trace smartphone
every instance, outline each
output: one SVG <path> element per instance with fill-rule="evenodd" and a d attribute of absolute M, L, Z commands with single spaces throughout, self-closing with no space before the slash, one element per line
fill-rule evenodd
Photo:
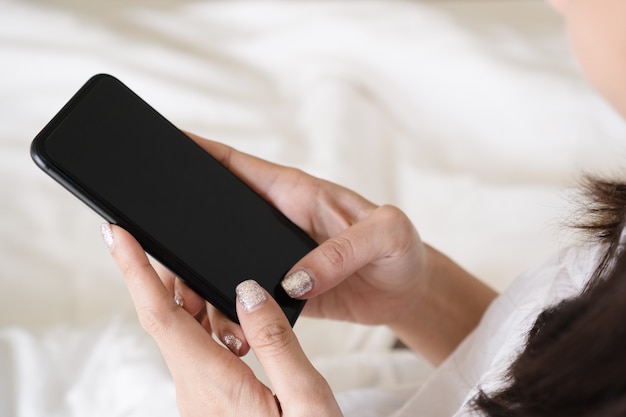
<path fill-rule="evenodd" d="M 116 78 L 104 73 L 91 78 L 70 100 L 33 140 L 30 155 L 40 168 L 109 222 L 121 226 L 135 237 L 147 253 L 160 262 L 196 292 L 233 321 L 237 323 L 235 287 L 242 281 L 253 278 L 277 300 L 293 326 L 305 302 L 289 298 L 280 285 L 283 276 L 301 258 L 316 246 L 316 242 L 269 203 Z"/>

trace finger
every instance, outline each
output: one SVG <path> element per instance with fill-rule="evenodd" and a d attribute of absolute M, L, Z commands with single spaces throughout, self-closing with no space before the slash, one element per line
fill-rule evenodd
<path fill-rule="evenodd" d="M 163 283 L 173 297 L 175 301 L 179 306 L 184 308 L 188 313 L 197 319 L 201 324 L 205 314 L 202 314 L 206 308 L 206 304 L 205 300 L 188 287 L 185 283 L 174 275 L 171 271 L 156 260 L 151 260 L 152 265 Z"/>
<path fill-rule="evenodd" d="M 157 274 L 170 294 L 172 294 L 177 305 L 184 308 L 188 313 L 198 319 L 201 312 L 205 307 L 205 301 L 185 284 L 185 283 L 174 275 L 171 271 L 156 260 L 150 260 Z"/>
<path fill-rule="evenodd" d="M 209 318 L 213 332 L 226 347 L 237 356 L 244 356 L 249 352 L 250 347 L 240 326 L 236 324 L 217 309 L 209 304 L 207 308 Z"/>
<path fill-rule="evenodd" d="M 134 238 L 124 230 L 117 226 L 104 224 L 101 229 L 116 264 L 124 276 L 132 299 L 141 318 L 149 316 L 149 311 L 155 307 L 162 307 L 166 311 L 176 311 L 178 307 L 173 298 L 172 293 L 167 287 L 168 283 L 164 283 L 150 262 L 143 249 Z M 148 314 L 143 315 L 144 309 Z M 173 288 L 173 279 L 170 284 Z"/>
<path fill-rule="evenodd" d="M 408 251 L 419 237 L 413 225 L 403 212 L 393 206 L 381 206 L 366 217 L 337 235 L 323 242 L 294 265 L 281 284 L 291 298 L 312 298 L 340 284 L 349 276 L 369 265 L 394 264 L 396 268 L 406 267 L 402 262 L 415 262 L 413 257 L 407 256 Z M 393 290 L 394 282 L 384 282 L 384 290 Z M 371 281 L 374 286 L 383 284 Z M 396 282 L 398 286 L 404 282 Z"/>
<path fill-rule="evenodd" d="M 152 260 L 151 263 L 163 283 L 170 293 L 170 294 L 175 295 L 175 283 L 176 277 L 169 269 L 164 266 L 159 262 L 155 260 Z"/>
<path fill-rule="evenodd" d="M 304 353 L 286 317 L 278 305 L 265 290 L 254 281 L 250 280 L 237 285 L 237 312 L 242 328 L 251 347 L 270 380 L 280 402 L 284 415 L 316 415 L 314 411 L 321 404 L 336 403 L 327 383 L 312 365 Z M 339 414 L 337 406 L 336 411 L 325 415 Z"/>
<path fill-rule="evenodd" d="M 123 275 L 136 309 L 139 320 L 144 329 L 155 339 L 167 363 L 171 373 L 175 378 L 185 367 L 194 366 L 195 361 L 203 358 L 215 363 L 233 356 L 213 341 L 209 333 L 190 315 L 176 304 L 174 299 L 150 263 L 143 249 L 133 237 L 124 230 L 116 226 L 103 225 L 103 233 L 115 262 Z"/>
<path fill-rule="evenodd" d="M 176 278 L 174 281 L 174 298 L 176 303 L 183 308 L 192 316 L 198 318 L 199 314 L 206 308 L 206 301 L 191 289 L 180 279 Z"/>
<path fill-rule="evenodd" d="M 265 415 L 276 415 L 276 404 L 268 388 L 258 382 L 250 368 L 236 356 L 215 342 L 210 333 L 206 331 L 198 321 L 175 303 L 171 295 L 158 276 L 141 247 L 128 233 L 118 227 L 106 225 L 103 229 L 103 234 L 114 258 L 123 273 L 134 303 L 141 323 L 155 340 L 172 375 L 177 391 L 177 401 L 183 412 L 194 411 L 194 404 L 203 404 L 201 412 L 210 415 L 224 415 L 231 411 L 239 416 L 243 414 L 233 410 L 243 408 L 250 411 L 250 402 Z"/>

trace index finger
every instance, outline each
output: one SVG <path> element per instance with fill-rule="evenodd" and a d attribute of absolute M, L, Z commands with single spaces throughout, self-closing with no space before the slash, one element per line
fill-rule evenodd
<path fill-rule="evenodd" d="M 221 361 L 228 363 L 232 354 L 217 344 L 206 330 L 188 313 L 176 303 L 172 295 L 164 285 L 139 243 L 126 230 L 114 225 L 103 225 L 102 231 L 113 258 L 124 277 L 141 325 L 155 340 L 173 376 L 187 367 L 194 366 L 192 362 L 203 358 L 217 364 Z"/>

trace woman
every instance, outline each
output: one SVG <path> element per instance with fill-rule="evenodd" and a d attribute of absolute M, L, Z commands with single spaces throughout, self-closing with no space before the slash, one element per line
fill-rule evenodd
<path fill-rule="evenodd" d="M 617 260 L 626 199 L 621 185 L 596 181 L 591 188 L 598 204 L 595 218 L 588 228 L 601 231 L 603 244 L 572 249 L 566 255 L 521 278 L 500 296 L 422 240 L 406 216 L 395 207 L 377 206 L 350 191 L 292 169 L 271 164 L 193 135 L 195 140 L 282 211 L 321 244 L 297 263 L 283 281 L 283 288 L 294 298 L 308 299 L 305 315 L 389 326 L 405 344 L 439 367 L 431 379 L 396 415 L 465 415 L 473 413 L 497 416 L 623 415 L 626 393 L 621 361 L 623 338 L 619 321 L 626 311 L 626 266 Z M 125 278 L 142 324 L 158 343 L 176 383 L 179 408 L 183 416 L 341 416 L 341 411 L 327 383 L 305 357 L 285 317 L 272 298 L 253 281 L 245 281 L 237 288 L 239 327 L 230 322 L 162 268 L 152 266 L 136 241 L 121 228 L 103 225 L 103 236 Z M 564 14 L 575 53 L 587 77 L 617 110 L 626 118 L 626 3 L 622 0 L 551 0 L 552 5 Z M 239 357 L 252 349 L 265 370 L 276 394 L 259 382 Z M 227 351 L 211 338 L 213 332 L 231 349 Z"/>

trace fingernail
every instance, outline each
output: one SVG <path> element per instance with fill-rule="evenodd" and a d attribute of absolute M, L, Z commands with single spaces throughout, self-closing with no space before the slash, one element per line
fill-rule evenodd
<path fill-rule="evenodd" d="M 285 277 L 281 284 L 283 288 L 288 295 L 293 298 L 297 298 L 302 296 L 312 290 L 313 286 L 313 280 L 309 273 L 303 270 L 298 270 Z"/>
<path fill-rule="evenodd" d="M 261 306 L 267 299 L 262 289 L 256 281 L 252 280 L 248 280 L 239 284 L 236 288 L 237 299 L 238 299 L 241 306 L 248 312 L 252 312 Z"/>
<path fill-rule="evenodd" d="M 108 249 L 112 249 L 114 242 L 113 232 L 111 227 L 109 223 L 103 223 L 102 225 L 101 223 L 100 231 L 103 239 Z"/>
<path fill-rule="evenodd" d="M 227 348 L 232 352 L 238 356 L 239 356 L 239 353 L 242 346 L 242 342 L 239 338 L 234 335 L 230 333 L 224 333 L 222 337 L 222 341 Z"/>
<path fill-rule="evenodd" d="M 182 295 L 179 291 L 176 291 L 174 296 L 174 300 L 176 304 L 180 307 L 184 307 L 184 299 Z"/>

